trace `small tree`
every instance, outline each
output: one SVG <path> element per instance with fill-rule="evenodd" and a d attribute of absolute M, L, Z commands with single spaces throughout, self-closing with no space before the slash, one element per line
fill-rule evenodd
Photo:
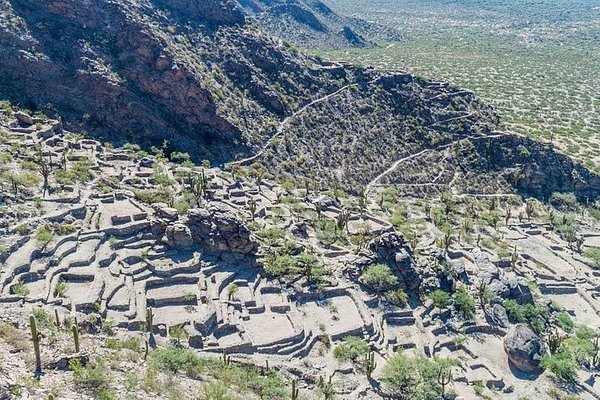
<path fill-rule="evenodd" d="M 453 296 L 453 302 L 461 316 L 466 319 L 471 319 L 475 314 L 476 307 L 475 302 L 473 298 L 466 289 L 460 287 Z"/>
<path fill-rule="evenodd" d="M 377 291 L 382 292 L 387 290 L 398 283 L 397 277 L 393 274 L 388 266 L 383 264 L 374 264 L 367 268 L 362 274 L 362 278 L 364 283 L 372 289 Z"/>
<path fill-rule="evenodd" d="M 238 285 L 234 283 L 228 286 L 228 300 L 231 301 L 234 296 L 238 293 L 239 289 Z"/>
<path fill-rule="evenodd" d="M 451 299 L 449 294 L 441 289 L 437 289 L 430 294 L 429 297 L 432 301 L 434 307 L 439 309 L 440 311 L 447 308 L 451 303 Z"/>

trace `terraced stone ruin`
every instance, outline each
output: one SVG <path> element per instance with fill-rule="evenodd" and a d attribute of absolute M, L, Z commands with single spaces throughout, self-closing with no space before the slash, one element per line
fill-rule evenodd
<path fill-rule="evenodd" d="M 419 400 L 486 399 L 594 400 L 600 397 L 600 217 L 600 176 L 553 146 L 507 130 L 496 110 L 469 91 L 400 71 L 383 72 L 305 56 L 261 29 L 295 40 L 330 38 L 332 48 L 344 41 L 331 33 L 349 25 L 374 41 L 374 24 L 330 13 L 321 1 L 242 1 L 241 7 L 232 1 L 129 0 L 86 2 L 0 0 L 0 185 L 0 399 L 187 399 L 208 400 L 415 399 Z M 324 25 L 319 34 L 296 27 L 305 17 Z"/>

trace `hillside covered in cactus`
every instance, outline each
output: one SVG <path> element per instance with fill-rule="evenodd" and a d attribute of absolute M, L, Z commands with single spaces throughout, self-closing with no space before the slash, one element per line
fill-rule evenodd
<path fill-rule="evenodd" d="M 384 72 L 311 58 L 285 44 L 260 13 L 319 6 L 320 2 L 257 1 L 113 0 L 71 2 L 60 0 L 0 0 L 0 389 L 0 399 L 270 400 L 395 399 L 598 399 L 600 387 L 595 378 L 600 368 L 600 177 L 553 146 L 507 131 L 494 109 L 469 91 L 402 72 Z M 330 20 L 330 34 L 346 16 Z"/>

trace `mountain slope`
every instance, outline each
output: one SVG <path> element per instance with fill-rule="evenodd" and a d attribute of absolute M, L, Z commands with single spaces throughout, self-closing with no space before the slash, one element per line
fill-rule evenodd
<path fill-rule="evenodd" d="M 197 162 L 205 158 L 215 164 L 245 159 L 245 164 L 258 161 L 277 176 L 288 175 L 299 181 L 309 179 L 323 186 L 336 185 L 352 191 L 371 190 L 387 182 L 403 185 L 424 174 L 423 168 L 412 170 L 402 166 L 404 159 L 417 161 L 436 152 L 457 171 L 440 190 L 446 190 L 461 182 L 463 188 L 472 189 L 479 176 L 490 173 L 493 177 L 508 176 L 513 169 L 545 172 L 535 178 L 535 185 L 516 185 L 517 179 L 501 179 L 494 191 L 516 191 L 541 197 L 556 190 L 576 191 L 580 196 L 596 196 L 600 189 L 599 179 L 552 150 L 536 151 L 540 144 L 502 132 L 503 144 L 512 155 L 523 140 L 531 158 L 508 157 L 501 167 L 491 162 L 501 125 L 493 108 L 477 99 L 473 93 L 417 78 L 405 73 L 387 73 L 319 61 L 291 49 L 247 21 L 241 9 L 229 0 L 211 0 L 203 3 L 180 0 L 110 0 L 74 2 L 63 0 L 3 0 L 0 24 L 0 93 L 30 108 L 59 112 L 69 129 L 85 129 L 95 136 L 118 143 L 132 140 L 147 147 L 169 141 L 173 150 L 188 151 Z M 444 153 L 457 147 L 475 144 L 490 143 L 491 152 L 471 150 L 469 163 Z M 437 171 L 442 164 L 423 159 L 424 168 Z M 394 177 L 397 166 L 405 175 L 399 180 Z M 435 175 L 430 183 L 440 183 Z"/>
<path fill-rule="evenodd" d="M 237 0 L 245 12 L 255 20 L 261 27 L 300 48 L 335 48 L 372 46 L 371 39 L 399 40 L 400 34 L 392 29 L 359 19 L 338 14 L 323 2 L 319 0 Z"/>

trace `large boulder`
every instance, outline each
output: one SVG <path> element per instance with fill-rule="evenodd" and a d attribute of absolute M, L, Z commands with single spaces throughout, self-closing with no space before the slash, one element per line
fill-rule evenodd
<path fill-rule="evenodd" d="M 229 252 L 247 255 L 252 254 L 257 250 L 258 246 L 251 233 L 241 222 L 237 217 L 225 209 L 215 205 L 213 205 L 203 208 L 189 210 L 186 225 L 190 230 L 193 240 L 198 243 L 208 252 L 214 253 L 223 252 Z"/>
<path fill-rule="evenodd" d="M 503 280 L 509 292 L 507 297 L 516 301 L 520 304 L 533 304 L 533 295 L 527 281 L 523 278 L 521 278 L 514 276 L 505 276 Z"/>
<path fill-rule="evenodd" d="M 401 275 L 406 287 L 410 290 L 415 290 L 421 285 L 421 277 L 416 267 L 416 265 L 411 255 L 410 247 L 403 237 L 395 232 L 387 232 L 370 242 L 368 247 L 370 251 L 374 253 L 378 261 L 395 266 Z"/>
<path fill-rule="evenodd" d="M 540 362 L 545 352 L 544 342 L 541 336 L 537 334 L 528 326 L 524 324 L 518 324 L 504 337 L 504 348 L 508 356 L 510 363 L 519 370 L 527 372 L 537 372 L 540 368 Z"/>
<path fill-rule="evenodd" d="M 186 225 L 182 224 L 175 224 L 166 227 L 165 234 L 163 241 L 170 246 L 177 248 L 186 249 L 192 249 L 194 245 L 194 241 L 190 229 Z"/>

